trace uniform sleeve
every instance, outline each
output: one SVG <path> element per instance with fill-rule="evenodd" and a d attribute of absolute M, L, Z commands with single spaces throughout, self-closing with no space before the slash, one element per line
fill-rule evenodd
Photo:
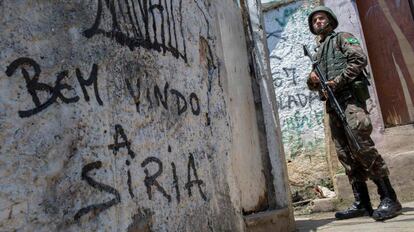
<path fill-rule="evenodd" d="M 348 83 L 352 82 L 362 71 L 367 64 L 367 58 L 362 48 L 361 48 L 359 40 L 355 38 L 352 34 L 348 33 L 341 33 L 339 39 L 338 44 L 347 58 L 347 63 L 346 67 L 341 74 L 334 79 L 336 89 L 340 89 Z"/>

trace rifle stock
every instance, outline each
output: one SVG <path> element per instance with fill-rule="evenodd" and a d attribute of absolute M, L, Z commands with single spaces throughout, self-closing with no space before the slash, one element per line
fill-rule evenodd
<path fill-rule="evenodd" d="M 318 61 L 314 60 L 311 54 L 306 45 L 303 45 L 304 53 L 304 55 L 309 57 L 315 70 L 317 75 L 319 78 L 321 87 L 323 91 L 327 93 L 329 103 L 334 110 L 338 117 L 339 117 L 342 124 L 348 137 L 351 141 L 353 147 L 357 153 L 361 150 L 361 147 L 356 138 L 346 119 L 346 118 L 345 114 L 337 100 L 332 90 L 328 84 L 327 83 L 327 79 L 322 73 L 319 66 Z"/>

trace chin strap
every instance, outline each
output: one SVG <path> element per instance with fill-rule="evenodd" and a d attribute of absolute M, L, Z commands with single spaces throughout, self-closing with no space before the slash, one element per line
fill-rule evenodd
<path fill-rule="evenodd" d="M 324 34 L 328 31 L 329 31 L 328 29 L 332 28 L 329 26 L 331 26 L 329 22 L 324 26 L 324 27 L 317 31 L 316 30 L 316 34 L 321 35 L 319 34 Z"/>

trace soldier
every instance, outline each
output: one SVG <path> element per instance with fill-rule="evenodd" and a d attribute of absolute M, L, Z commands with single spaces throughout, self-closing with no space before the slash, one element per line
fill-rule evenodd
<path fill-rule="evenodd" d="M 321 100 L 326 100 L 326 110 L 329 115 L 329 123 L 333 140 L 339 160 L 344 167 L 354 194 L 355 201 L 347 210 L 336 212 L 335 217 L 340 220 L 368 215 L 380 221 L 394 217 L 400 214 L 402 209 L 395 192 L 391 185 L 388 177 L 389 173 L 387 166 L 375 147 L 370 135 L 372 131 L 372 125 L 367 111 L 365 102 L 369 97 L 367 86 L 368 82 L 365 70 L 367 63 L 367 58 L 362 49 L 358 40 L 352 34 L 343 32 L 336 33 L 334 29 L 338 26 L 338 21 L 331 9 L 320 5 L 312 11 L 308 18 L 309 29 L 319 40 L 317 51 L 315 55 L 322 73 L 327 77 L 327 82 L 345 113 L 347 121 L 361 147 L 360 152 L 355 152 L 335 111 L 331 108 L 326 96 L 320 89 L 320 81 L 315 71 L 310 73 L 307 83 L 310 90 L 319 92 Z M 381 201 L 377 209 L 373 211 L 366 183 L 368 177 L 377 185 Z"/>

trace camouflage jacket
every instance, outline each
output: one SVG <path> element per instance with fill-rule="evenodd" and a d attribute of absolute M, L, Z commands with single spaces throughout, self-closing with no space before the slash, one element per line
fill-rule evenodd
<path fill-rule="evenodd" d="M 363 50 L 360 45 L 360 43 L 352 34 L 344 32 L 337 33 L 333 32 L 323 41 L 320 41 L 315 57 L 323 74 L 327 77 L 328 80 L 333 80 L 335 84 L 333 90 L 336 95 L 349 87 L 348 85 L 359 76 L 367 64 L 367 58 Z M 319 84 L 313 84 L 308 77 L 307 84 L 309 89 L 313 91 L 320 91 L 320 87 Z M 324 98 L 320 95 L 322 100 Z M 340 62 L 342 58 L 343 62 Z"/>

